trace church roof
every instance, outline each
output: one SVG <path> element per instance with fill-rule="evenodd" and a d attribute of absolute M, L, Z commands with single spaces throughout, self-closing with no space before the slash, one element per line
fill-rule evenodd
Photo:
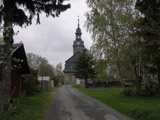
<path fill-rule="evenodd" d="M 81 34 L 81 29 L 78 27 L 76 30 L 76 34 Z"/>
<path fill-rule="evenodd" d="M 64 72 L 75 72 L 74 68 L 77 60 L 79 57 L 81 53 L 79 52 L 76 53 L 71 57 L 67 60 L 64 62 L 66 62 Z"/>
<path fill-rule="evenodd" d="M 76 53 L 71 57 L 67 60 L 65 61 L 68 62 L 74 62 L 76 59 L 77 61 L 77 59 L 81 53 L 79 52 Z"/>

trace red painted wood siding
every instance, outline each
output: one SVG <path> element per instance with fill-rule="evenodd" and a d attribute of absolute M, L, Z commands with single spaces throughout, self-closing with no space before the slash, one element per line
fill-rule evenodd
<path fill-rule="evenodd" d="M 10 90 L 11 94 L 11 98 L 17 98 L 19 96 L 20 92 L 20 74 L 17 72 L 12 72 L 11 77 L 11 92 Z"/>
<path fill-rule="evenodd" d="M 20 92 L 20 86 L 21 88 L 20 84 L 21 86 L 20 81 L 21 83 L 20 78 L 20 74 L 17 72 L 12 72 L 11 77 L 11 87 L 10 94 L 11 98 L 17 98 L 19 96 Z M 0 81 L 1 79 L 1 69 L 0 71 Z"/>

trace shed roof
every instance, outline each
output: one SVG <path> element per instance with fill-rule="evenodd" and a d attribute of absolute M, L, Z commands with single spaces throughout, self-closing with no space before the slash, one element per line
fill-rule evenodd
<path fill-rule="evenodd" d="M 11 55 L 12 53 L 12 66 L 14 69 L 12 70 L 17 70 L 21 73 L 23 74 L 27 74 L 31 71 L 29 71 L 29 66 L 27 60 L 25 51 L 23 43 L 22 42 L 20 43 L 13 44 L 13 49 Z M 1 65 L 2 63 L 2 56 L 4 55 L 0 54 L 1 59 L 0 62 Z M 0 53 L 1 53 L 2 49 L 0 49 Z M 3 47 L 1 44 L 1 48 Z"/>

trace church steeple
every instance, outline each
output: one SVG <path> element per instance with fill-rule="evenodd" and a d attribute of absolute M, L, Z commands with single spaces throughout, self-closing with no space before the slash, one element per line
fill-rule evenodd
<path fill-rule="evenodd" d="M 79 27 L 79 17 L 78 19 L 78 29 Z"/>
<path fill-rule="evenodd" d="M 80 26 L 79 23 L 79 17 L 78 19 L 78 26 L 76 30 L 76 34 L 75 32 L 76 36 L 76 40 L 79 39 L 81 39 L 81 34 L 82 36 L 81 30 L 79 26 Z"/>
<path fill-rule="evenodd" d="M 79 19 L 78 17 L 78 27 L 77 27 L 75 35 L 76 35 L 76 39 L 73 43 L 73 54 L 75 54 L 77 52 L 82 52 L 84 48 L 84 42 L 83 42 L 81 37 L 82 33 L 80 28 Z"/>

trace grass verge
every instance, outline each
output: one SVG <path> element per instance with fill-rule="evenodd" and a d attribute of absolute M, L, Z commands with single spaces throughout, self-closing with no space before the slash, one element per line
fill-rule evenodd
<path fill-rule="evenodd" d="M 52 88 L 48 91 L 40 92 L 42 93 L 37 93 L 36 95 L 28 97 L 26 97 L 22 99 L 13 99 L 12 103 L 9 108 L 10 109 L 6 111 L 2 116 L 1 120 L 43 120 L 44 118 L 44 111 L 48 105 L 48 103 L 52 100 L 53 96 L 54 95 L 50 94 L 51 92 L 56 90 L 59 87 L 54 87 L 56 88 Z"/>
<path fill-rule="evenodd" d="M 121 93 L 122 89 L 120 88 L 80 88 L 79 85 L 73 85 L 73 87 L 77 89 L 81 92 L 96 99 L 109 106 L 126 115 L 136 120 L 160 120 L 160 98 L 150 97 L 141 97 L 131 96 L 127 97 L 122 95 Z"/>

